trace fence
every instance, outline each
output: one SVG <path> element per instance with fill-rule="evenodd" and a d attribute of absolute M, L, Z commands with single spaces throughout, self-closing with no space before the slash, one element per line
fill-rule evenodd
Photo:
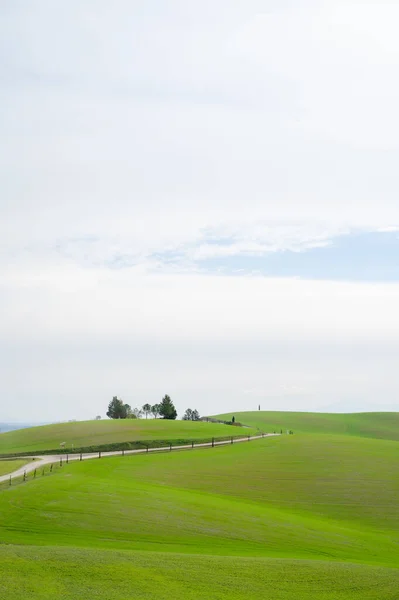
<path fill-rule="evenodd" d="M 65 459 L 61 462 L 59 462 L 43 465 L 38 464 L 38 466 L 34 470 L 30 471 L 27 469 L 23 474 L 16 477 L 10 474 L 7 480 L 0 482 L 0 491 L 19 485 L 38 478 L 48 476 L 55 472 L 60 470 L 66 463 Z"/>
<path fill-rule="evenodd" d="M 47 476 L 61 469 L 72 461 L 81 461 L 87 459 L 101 458 L 105 456 L 124 456 L 129 454 L 140 453 L 159 452 L 185 450 L 197 448 L 202 448 L 219 447 L 236 442 L 244 442 L 262 438 L 268 434 L 262 433 L 255 435 L 215 437 L 204 440 L 186 440 L 184 444 L 176 443 L 179 440 L 169 441 L 163 441 L 163 446 L 155 446 L 148 442 L 140 442 L 140 448 L 115 450 L 110 452 L 105 452 L 100 450 L 93 453 L 82 453 L 84 452 L 72 453 L 58 454 L 54 462 L 40 465 L 40 461 L 34 469 L 31 467 L 26 469 L 23 475 L 15 477 L 11 474 L 7 480 L 0 482 L 0 491 L 40 477 Z"/>
<path fill-rule="evenodd" d="M 29 456 L 60 455 L 85 454 L 103 452 L 112 452 L 136 450 L 146 450 L 146 448 L 160 448 L 172 446 L 181 446 L 192 445 L 193 439 L 182 438 L 173 440 L 144 440 L 106 444 L 73 448 L 69 447 L 46 450 L 37 450 L 29 453 Z M 241 433 L 236 435 L 213 438 L 209 437 L 205 438 L 197 438 L 193 444 L 198 445 L 212 442 L 212 438 L 215 441 L 230 441 L 232 436 L 236 440 L 248 437 L 248 434 Z M 27 453 L 20 453 L 0 454 L 0 458 L 14 458 L 25 457 Z M 262 432 L 257 432 L 257 435 L 262 435 Z"/>

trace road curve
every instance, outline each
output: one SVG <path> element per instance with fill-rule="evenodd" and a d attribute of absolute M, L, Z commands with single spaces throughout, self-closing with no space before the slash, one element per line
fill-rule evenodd
<path fill-rule="evenodd" d="M 0 482 L 7 481 L 11 478 L 19 477 L 29 473 L 46 465 L 58 462 L 62 459 L 65 463 L 67 454 L 63 454 L 34 456 L 17 457 L 21 459 L 31 460 L 31 462 L 13 472 L 0 477 Z M 170 446 L 165 447 L 149 448 L 120 451 L 98 452 L 81 454 L 68 454 L 68 461 L 80 460 L 80 456 L 84 460 L 102 457 L 138 454 L 150 452 L 159 452 L 170 451 Z M 219 441 L 195 444 L 190 444 L 178 446 L 172 446 L 172 450 L 189 450 L 200 448 L 232 444 L 230 439 L 225 441 Z M 267 434 L 234 439 L 234 444 L 246 442 L 269 437 L 279 436 L 280 434 L 269 433 Z"/>

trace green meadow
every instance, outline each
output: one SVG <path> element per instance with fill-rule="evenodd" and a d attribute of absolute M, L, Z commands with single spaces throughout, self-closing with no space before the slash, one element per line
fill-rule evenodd
<path fill-rule="evenodd" d="M 61 443 L 65 443 L 66 449 L 148 440 L 197 440 L 236 435 L 246 435 L 248 431 L 241 428 L 220 424 L 201 422 L 164 420 L 160 419 L 129 419 L 107 420 L 70 422 L 36 427 L 8 432 L 0 434 L 0 454 L 25 453 L 49 450 L 59 451 Z"/>
<path fill-rule="evenodd" d="M 250 599 L 347 600 L 352 599 L 397 600 L 399 587 L 399 510 L 398 443 L 387 426 L 386 437 L 327 431 L 300 433 L 297 415 L 286 413 L 288 425 L 298 433 L 213 448 L 97 459 L 65 464 L 46 477 L 40 477 L 0 491 L 0 597 L 63 600 L 79 598 L 100 598 L 106 600 L 155 599 Z M 256 416 L 267 424 L 275 419 L 266 413 L 237 413 L 241 421 L 257 427 Z M 349 415 L 352 428 L 356 415 Z"/>
<path fill-rule="evenodd" d="M 265 411 L 255 411 L 253 412 L 236 412 L 217 415 L 213 418 L 224 420 L 230 420 L 233 414 L 238 422 L 267 431 L 292 430 L 296 433 L 319 433 L 345 435 L 383 439 L 387 439 L 399 441 L 399 413 L 358 413 L 348 414 L 328 413 Z"/>
<path fill-rule="evenodd" d="M 0 476 L 13 472 L 22 467 L 29 462 L 31 462 L 30 460 L 8 459 L 6 460 L 0 460 Z"/>

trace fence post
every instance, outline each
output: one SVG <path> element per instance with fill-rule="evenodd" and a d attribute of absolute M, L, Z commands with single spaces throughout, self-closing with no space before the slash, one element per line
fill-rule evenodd
<path fill-rule="evenodd" d="M 231 444 L 233 444 L 233 436 L 231 436 Z"/>
<path fill-rule="evenodd" d="M 101 451 L 99 451 L 99 458 L 101 458 Z"/>
<path fill-rule="evenodd" d="M 10 485 L 11 487 L 12 483 L 12 478 L 10 474 L 9 486 Z"/>
<path fill-rule="evenodd" d="M 123 448 L 122 451 L 122 456 L 124 456 L 125 452 Z"/>
<path fill-rule="evenodd" d="M 53 463 L 51 463 L 50 468 L 50 472 L 52 472 L 53 468 Z"/>
<path fill-rule="evenodd" d="M 26 471 L 24 471 L 24 481 L 26 481 Z"/>
<path fill-rule="evenodd" d="M 146 445 L 146 450 L 147 454 L 149 451 L 149 447 L 150 446 Z"/>
<path fill-rule="evenodd" d="M 172 443 L 170 443 L 170 452 L 172 449 Z"/>
<path fill-rule="evenodd" d="M 67 453 L 66 463 L 69 464 L 69 456 Z"/>
<path fill-rule="evenodd" d="M 194 441 L 192 441 L 192 448 L 194 448 Z"/>
<path fill-rule="evenodd" d="M 80 453 L 80 461 L 82 461 L 82 453 Z"/>
<path fill-rule="evenodd" d="M 263 431 L 262 433 L 262 438 L 264 438 L 264 434 L 265 435 Z"/>
<path fill-rule="evenodd" d="M 250 435 L 248 435 L 248 441 L 250 441 Z"/>
<path fill-rule="evenodd" d="M 212 447 L 214 447 L 214 438 L 212 438 Z"/>
<path fill-rule="evenodd" d="M 34 478 L 36 478 L 36 468 L 34 471 Z"/>
<path fill-rule="evenodd" d="M 60 465 L 62 468 L 62 455 L 60 458 Z"/>

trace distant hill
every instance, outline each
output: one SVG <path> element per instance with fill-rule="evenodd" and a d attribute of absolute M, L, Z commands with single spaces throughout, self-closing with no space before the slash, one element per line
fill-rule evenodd
<path fill-rule="evenodd" d="M 170 441 L 209 440 L 213 437 L 234 436 L 255 432 L 247 428 L 244 433 L 240 428 L 229 425 L 189 421 L 172 421 L 160 419 L 131 419 L 113 420 L 107 419 L 105 420 L 98 420 L 61 423 L 22 429 L 18 431 L 10 431 L 0 434 L 0 454 L 20 453 L 52 450 L 58 451 L 61 443 L 65 443 L 65 449 L 73 449 L 144 440 L 166 440 Z"/>
<path fill-rule="evenodd" d="M 394 440 L 399 441 L 399 412 L 332 413 L 293 412 L 275 411 L 234 412 L 218 415 L 212 415 L 213 419 L 230 420 L 235 415 L 235 420 L 252 427 L 256 427 L 266 432 L 292 429 L 294 433 L 331 434 L 355 436 L 378 439 Z"/>
<path fill-rule="evenodd" d="M 43 424 L 33 423 L 1 423 L 0 421 L 0 433 L 4 433 L 9 431 L 13 431 L 21 429 L 24 429 L 37 426 Z"/>

